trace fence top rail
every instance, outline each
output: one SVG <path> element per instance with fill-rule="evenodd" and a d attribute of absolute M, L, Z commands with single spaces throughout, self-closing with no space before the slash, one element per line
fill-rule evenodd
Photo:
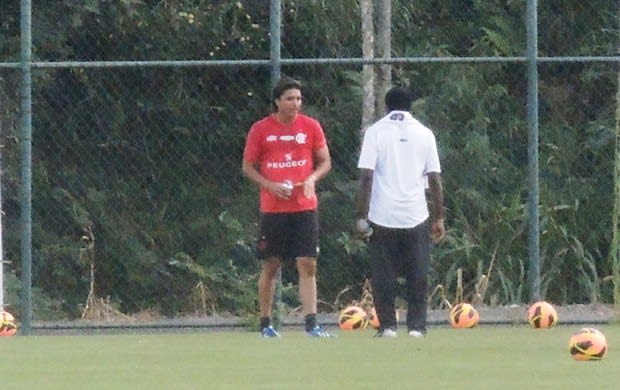
<path fill-rule="evenodd" d="M 274 63 L 270 60 L 180 60 L 158 61 L 60 61 L 56 62 L 40 61 L 34 61 L 29 63 L 30 68 L 100 68 L 123 67 L 197 67 L 230 65 L 245 66 L 268 66 Z M 496 56 L 494 57 L 403 57 L 381 58 L 315 58 L 281 59 L 278 63 L 282 65 L 342 64 L 360 64 L 364 65 L 381 64 L 424 63 L 505 63 L 526 62 L 530 60 L 527 56 L 504 57 Z M 559 57 L 536 57 L 537 63 L 563 62 L 620 62 L 620 56 L 563 56 Z M 29 64 L 21 62 L 0 62 L 0 68 L 22 68 Z"/>

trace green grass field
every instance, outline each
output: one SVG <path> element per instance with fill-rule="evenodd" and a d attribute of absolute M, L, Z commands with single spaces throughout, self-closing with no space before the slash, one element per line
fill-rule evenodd
<path fill-rule="evenodd" d="M 526 326 L 500 327 L 482 325 L 474 329 L 457 330 L 444 327 L 432 327 L 425 339 L 409 338 L 403 330 L 396 339 L 373 338 L 374 331 L 334 331 L 339 337 L 332 339 L 310 339 L 299 330 L 284 330 L 282 339 L 263 339 L 255 332 L 213 332 L 75 336 L 18 336 L 0 339 L 3 363 L 0 369 L 2 389 L 291 389 L 499 389 L 620 389 L 620 358 L 613 346 L 620 344 L 620 326 L 596 325 L 606 335 L 610 350 L 601 362 L 575 362 L 568 353 L 568 339 L 580 326 L 564 326 L 543 330 L 534 330 Z"/>

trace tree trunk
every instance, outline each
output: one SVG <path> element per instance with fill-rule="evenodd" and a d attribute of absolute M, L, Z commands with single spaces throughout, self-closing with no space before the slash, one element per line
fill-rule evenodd
<path fill-rule="evenodd" d="M 377 10 L 377 43 L 376 47 L 377 57 L 384 59 L 391 59 L 391 0 L 379 0 Z M 391 85 L 392 81 L 392 64 L 382 64 L 377 67 L 377 83 L 376 94 L 377 112 L 380 117 L 385 113 L 384 97 Z"/>
<path fill-rule="evenodd" d="M 375 80 L 374 73 L 374 65 L 364 65 L 362 72 L 363 104 L 361 128 L 361 134 L 362 138 L 367 127 L 371 125 L 375 118 L 375 99 L 374 84 Z M 362 30 L 362 53 L 364 59 L 370 59 L 374 58 L 374 34 L 373 11 L 373 0 L 361 0 L 360 3 Z"/>
<path fill-rule="evenodd" d="M 620 317 L 620 260 L 619 249 L 620 239 L 619 235 L 620 211 L 620 71 L 618 71 L 618 80 L 616 98 L 616 120 L 615 131 L 616 135 L 615 152 L 614 181 L 614 202 L 612 218 L 612 240 L 610 253 L 613 285 L 614 297 L 614 302 L 617 313 Z"/>
<path fill-rule="evenodd" d="M 620 68 L 617 76 L 618 79 L 616 97 L 615 152 L 614 179 L 614 201 L 612 217 L 612 239 L 610 251 L 610 256 L 614 297 L 614 303 L 616 310 L 616 317 L 620 319 L 620 258 L 619 249 L 620 239 L 619 235 L 620 211 Z M 618 15 L 620 18 L 620 3 L 619 1 Z M 620 53 L 620 46 L 618 49 Z"/>

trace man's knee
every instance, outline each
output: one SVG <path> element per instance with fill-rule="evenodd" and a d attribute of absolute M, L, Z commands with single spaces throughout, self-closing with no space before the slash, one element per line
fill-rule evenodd
<path fill-rule="evenodd" d="M 301 257 L 297 259 L 297 266 L 300 277 L 312 277 L 316 276 L 317 270 L 316 259 L 308 257 Z"/>
<path fill-rule="evenodd" d="M 281 264 L 279 260 L 274 258 L 270 258 L 268 259 L 262 260 L 261 269 L 262 273 L 266 276 L 271 279 L 275 276 L 281 265 Z"/>

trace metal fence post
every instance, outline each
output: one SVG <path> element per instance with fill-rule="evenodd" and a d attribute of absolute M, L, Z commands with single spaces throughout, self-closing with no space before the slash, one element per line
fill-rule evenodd
<path fill-rule="evenodd" d="M 31 68 L 32 50 L 31 17 L 32 5 L 30 0 L 21 0 L 21 64 L 23 76 L 22 87 L 21 113 L 22 117 L 22 183 L 21 202 L 22 224 L 21 261 L 22 268 L 21 321 L 21 329 L 23 334 L 27 335 L 31 334 L 32 306 L 31 277 L 32 261 L 32 171 L 31 157 L 32 139 L 32 91 Z"/>
<path fill-rule="evenodd" d="M 280 77 L 281 73 L 281 0 L 270 0 L 270 47 L 271 69 L 271 84 L 272 88 Z M 277 271 L 276 281 L 276 285 L 273 303 L 273 323 L 275 328 L 278 329 L 282 326 L 282 274 L 281 268 Z"/>
<path fill-rule="evenodd" d="M 538 129 L 538 81 L 537 48 L 538 44 L 537 35 L 537 0 L 528 0 L 527 7 L 527 54 L 528 64 L 527 68 L 528 86 L 527 118 L 528 128 L 528 184 L 529 194 L 528 205 L 528 246 L 529 264 L 528 275 L 531 301 L 537 301 L 540 297 L 539 218 L 539 212 L 538 208 L 539 202 L 538 142 L 539 138 Z"/>

